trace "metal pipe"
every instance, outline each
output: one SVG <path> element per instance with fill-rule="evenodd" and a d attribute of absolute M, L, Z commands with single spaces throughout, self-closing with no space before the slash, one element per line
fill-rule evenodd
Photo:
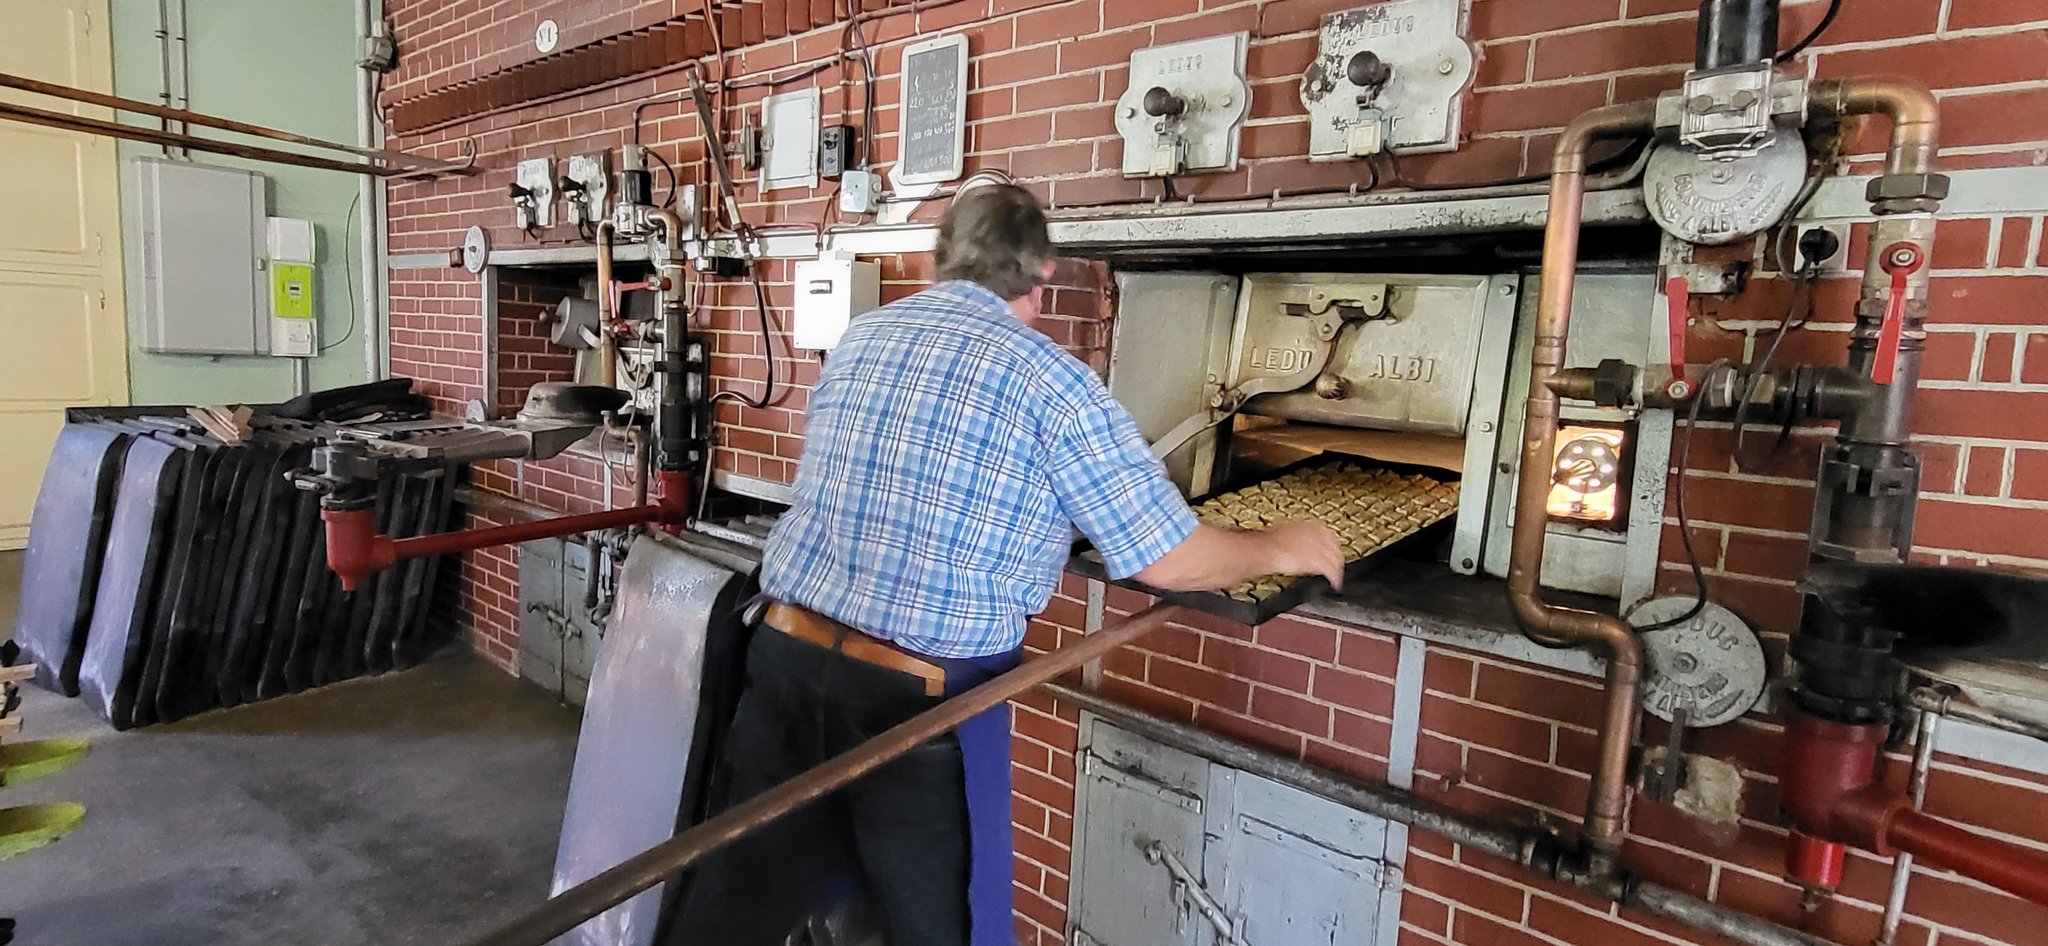
<path fill-rule="evenodd" d="M 384 376 L 389 333 L 388 320 L 382 308 L 388 274 L 380 252 L 383 186 L 372 176 L 364 175 L 358 182 L 357 201 L 360 205 L 361 221 L 358 233 L 358 261 L 362 290 L 360 314 L 365 336 L 364 358 L 366 378 L 374 380 Z M 381 141 L 376 104 L 378 75 L 365 67 L 354 70 L 356 82 L 356 145 L 367 148 Z M 382 29 L 373 7 L 377 0 L 355 0 L 356 36 L 369 37 Z"/>
<path fill-rule="evenodd" d="M 1610 856 L 1618 850 L 1626 832 L 1627 764 L 1636 728 L 1642 654 L 1632 628 L 1615 616 L 1551 605 L 1541 598 L 1541 573 L 1549 520 L 1545 506 L 1559 417 L 1559 396 L 1551 381 L 1564 367 L 1579 237 L 1586 155 L 1593 140 L 1648 134 L 1654 125 L 1654 100 L 1595 108 L 1570 122 L 1555 147 L 1541 271 L 1541 280 L 1508 579 L 1510 600 L 1526 634 L 1541 644 L 1584 647 L 1604 654 L 1607 663 L 1599 757 L 1592 776 L 1584 830 L 1585 841 L 1596 851 Z"/>
<path fill-rule="evenodd" d="M 614 274 L 614 243 L 616 228 L 612 220 L 608 218 L 598 224 L 596 230 L 596 260 L 599 311 L 598 342 L 600 385 L 607 387 L 616 387 L 618 383 L 617 350 L 613 337 L 613 327 L 616 317 Z"/>
<path fill-rule="evenodd" d="M 1779 0 L 1701 0 L 1697 21 L 1696 68 L 1706 70 L 1751 64 L 1772 59 L 1776 56 L 1779 19 Z"/>
<path fill-rule="evenodd" d="M 431 170 L 404 169 L 330 159 L 256 146 L 196 137 L 188 134 L 169 133 L 123 123 L 33 108 L 0 101 L 0 117 L 31 124 L 153 144 L 179 146 L 188 150 L 229 155 L 274 163 L 354 174 L 365 173 L 383 176 L 410 176 L 439 173 L 464 173 L 464 166 L 452 164 Z"/>
<path fill-rule="evenodd" d="M 816 767 L 624 861 L 585 882 L 560 893 L 470 944 L 474 946 L 544 946 L 589 919 L 674 875 L 711 852 L 820 797 L 830 793 L 991 708 L 1149 634 L 1182 613 L 1177 606 L 1157 604 L 1120 623 L 1081 638 L 1079 642 L 1048 652 L 914 717 Z"/>
<path fill-rule="evenodd" d="M 501 526 L 396 538 L 376 532 L 375 508 L 323 508 L 322 517 L 325 527 L 327 564 L 338 577 L 343 590 L 354 590 L 365 577 L 405 559 L 437 556 L 508 544 L 652 522 L 681 522 L 680 518 L 668 506 L 657 504 L 545 519 Z"/>
<path fill-rule="evenodd" d="M 1920 710 L 2041 740 L 2048 741 L 2048 728 L 2036 723 L 2009 718 L 1973 705 L 1953 702 L 1947 695 L 1929 688 L 1918 688 L 1909 695 L 1909 704 Z"/>
<path fill-rule="evenodd" d="M 1922 711 L 1919 721 L 1909 792 L 1912 809 L 1917 811 L 1923 808 L 1929 774 L 1941 715 L 1937 712 Z M 1881 930 L 1873 946 L 1893 946 L 1901 923 L 1914 857 L 1910 852 L 1902 851 L 1896 857 L 1887 899 L 1882 916 Z"/>
<path fill-rule="evenodd" d="M 1812 87 L 1811 100 L 1814 104 L 1841 115 L 1862 114 L 1882 114 L 1892 122 L 1892 133 L 1886 157 L 1885 175 L 1913 175 L 1931 173 L 1939 139 L 1939 108 L 1932 92 L 1923 85 L 1908 79 L 1877 77 L 1817 81 Z"/>
<path fill-rule="evenodd" d="M 1610 877 L 1540 868 L 1544 856 L 1555 853 L 1555 840 L 1545 832 L 1530 828 L 1487 823 L 1423 799 L 1395 786 L 1342 776 L 1289 757 L 1243 744 L 1203 729 L 1133 709 L 1100 694 L 1058 683 L 1047 683 L 1039 689 L 1102 717 L 1128 732 L 1332 801 L 1348 808 L 1435 834 L 1463 846 L 1493 855 L 1599 895 L 1749 946 L 1836 946 L 1829 941 L 1792 930 L 1671 889 L 1648 883 L 1622 884 Z"/>
<path fill-rule="evenodd" d="M 208 127 L 250 136 L 346 153 L 370 159 L 372 167 L 363 170 L 367 173 L 419 172 L 424 173 L 454 173 L 468 170 L 466 165 L 400 152 L 334 142 L 268 127 L 171 107 L 4 73 L 0 73 L 0 88 L 11 88 L 64 100 L 142 114 L 186 125 Z M 217 145 L 230 144 L 206 139 L 192 139 Z M 194 143 L 187 146 L 197 150 L 207 150 Z M 191 137 L 182 130 L 170 133 Z M 135 126 L 118 125 L 131 130 Z"/>

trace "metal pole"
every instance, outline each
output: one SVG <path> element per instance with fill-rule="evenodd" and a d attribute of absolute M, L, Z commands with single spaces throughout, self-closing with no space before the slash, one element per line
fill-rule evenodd
<path fill-rule="evenodd" d="M 1909 791 L 1912 807 L 1916 811 L 1923 807 L 1940 718 L 1939 712 L 1921 710 Z M 1873 946 L 1893 946 L 1901 922 L 1914 856 L 1909 852 L 1902 851 L 1896 855 L 1893 875 L 1883 915 L 1880 933 Z"/>
<path fill-rule="evenodd" d="M 859 746 L 675 836 L 558 895 L 475 941 L 470 946 L 544 946 L 600 913 L 661 882 L 710 853 L 813 800 L 830 793 L 987 710 L 1155 631 L 1182 611 L 1176 606 L 1159 604 L 1063 648 L 1046 653 L 914 717 Z"/>
<path fill-rule="evenodd" d="M 0 118 L 10 118 L 21 122 L 154 144 L 182 147 L 194 151 L 223 154 L 268 162 L 355 174 L 367 173 L 382 176 L 404 176 L 429 172 L 337 160 L 245 144 L 218 141 L 185 134 L 169 133 L 119 122 L 91 118 L 0 102 Z M 461 167 L 450 164 L 446 170 L 452 174 Z"/>

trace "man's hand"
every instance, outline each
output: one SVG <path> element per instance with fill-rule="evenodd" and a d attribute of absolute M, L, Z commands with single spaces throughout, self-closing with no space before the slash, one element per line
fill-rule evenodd
<path fill-rule="evenodd" d="M 1304 520 L 1279 524 L 1260 533 L 1272 549 L 1272 567 L 1266 570 L 1276 573 L 1300 575 L 1318 574 L 1326 577 L 1334 588 L 1342 589 L 1345 562 L 1340 543 L 1334 533 L 1322 522 Z"/>

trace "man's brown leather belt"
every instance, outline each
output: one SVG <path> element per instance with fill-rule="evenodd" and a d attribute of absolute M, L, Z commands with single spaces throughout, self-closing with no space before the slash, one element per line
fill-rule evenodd
<path fill-rule="evenodd" d="M 768 605 L 762 623 L 787 635 L 875 666 L 916 677 L 925 682 L 925 695 L 934 697 L 943 695 L 946 675 L 942 668 L 881 639 L 874 637 L 842 623 L 797 606 L 778 602 Z"/>

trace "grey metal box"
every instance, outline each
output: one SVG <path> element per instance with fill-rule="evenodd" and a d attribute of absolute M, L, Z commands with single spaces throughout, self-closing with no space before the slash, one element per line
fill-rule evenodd
<path fill-rule="evenodd" d="M 269 340 L 266 286 L 260 263 L 265 253 L 266 198 L 264 177 L 258 173 L 183 161 L 139 158 L 135 163 L 141 234 L 143 351 L 194 354 L 268 354 Z"/>

